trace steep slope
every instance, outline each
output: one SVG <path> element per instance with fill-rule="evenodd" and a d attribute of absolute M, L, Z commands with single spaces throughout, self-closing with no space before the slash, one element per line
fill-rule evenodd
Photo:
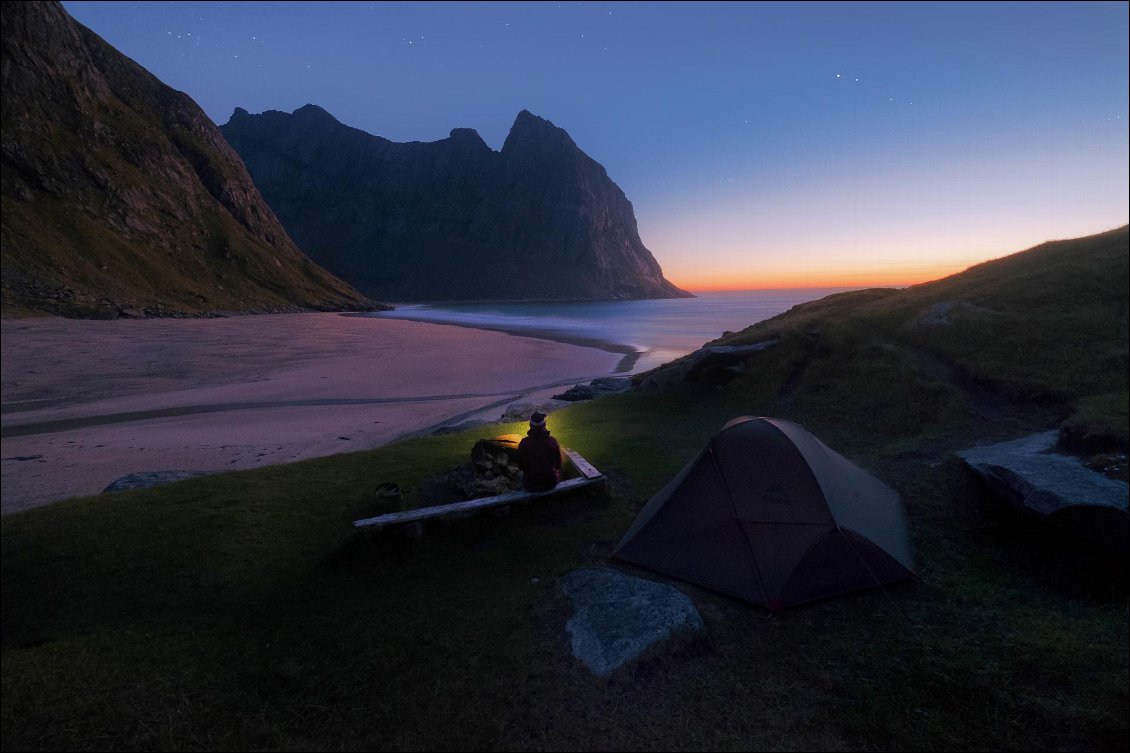
<path fill-rule="evenodd" d="M 293 243 L 259 193 L 239 159 L 210 120 L 186 94 L 172 90 L 77 22 L 56 2 L 6 2 L 2 4 L 2 195 L 2 283 L 5 314 L 39 311 L 78 316 L 115 316 L 119 311 L 144 310 L 151 314 L 265 310 L 297 307 L 327 309 L 369 307 L 365 297 L 311 261 Z"/>
<path fill-rule="evenodd" d="M 273 111 L 254 116 L 239 108 L 220 130 L 242 157 L 256 183 L 289 232 L 314 259 L 370 296 L 396 300 L 552 299 L 616 299 L 690 296 L 663 278 L 661 268 L 640 240 L 631 204 L 601 166 L 582 152 L 564 130 L 525 111 L 519 114 L 501 152 L 493 152 L 473 129 L 456 129 L 442 141 L 397 143 L 345 126 L 319 107 L 308 105 L 290 114 Z"/>

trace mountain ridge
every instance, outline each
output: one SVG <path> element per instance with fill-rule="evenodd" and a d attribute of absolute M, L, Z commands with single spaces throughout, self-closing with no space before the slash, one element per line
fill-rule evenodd
<path fill-rule="evenodd" d="M 524 109 L 519 113 L 500 152 L 492 150 L 473 128 L 453 128 L 447 138 L 432 142 L 394 142 L 343 124 L 322 108 L 310 103 L 288 114 L 273 109 L 255 116 L 238 107 L 220 130 L 243 159 L 254 181 L 288 230 L 311 257 L 370 296 L 391 300 L 583 300 L 682 297 L 692 296 L 666 280 L 658 263 L 640 240 L 631 203 L 601 165 L 584 153 L 564 130 Z"/>

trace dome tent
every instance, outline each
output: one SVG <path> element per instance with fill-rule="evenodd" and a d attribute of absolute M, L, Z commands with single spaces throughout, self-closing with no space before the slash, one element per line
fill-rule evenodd
<path fill-rule="evenodd" d="M 800 425 L 779 419 L 745 416 L 731 420 L 671 482 L 652 497 L 612 553 L 615 558 L 765 606 L 772 610 L 913 577 L 913 564 L 902 503 L 898 493 L 826 446 Z"/>

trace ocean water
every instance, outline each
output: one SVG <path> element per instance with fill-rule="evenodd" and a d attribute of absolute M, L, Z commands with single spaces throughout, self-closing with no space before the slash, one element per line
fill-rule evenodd
<path fill-rule="evenodd" d="M 697 298 L 630 301 L 570 302 L 531 303 L 511 302 L 452 304 L 398 304 L 393 311 L 367 313 L 370 317 L 405 319 L 489 329 L 590 345 L 626 355 L 620 366 L 631 372 L 645 371 L 691 352 L 728 331 L 736 331 L 789 310 L 793 306 L 853 288 L 728 291 L 696 293 Z"/>

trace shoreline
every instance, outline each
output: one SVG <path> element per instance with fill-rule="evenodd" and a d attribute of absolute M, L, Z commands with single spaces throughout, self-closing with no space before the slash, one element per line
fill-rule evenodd
<path fill-rule="evenodd" d="M 587 337 L 554 330 L 450 321 L 435 320 L 393 315 L 389 312 L 348 312 L 341 316 L 375 319 L 394 319 L 400 321 L 408 321 L 503 333 L 515 336 L 536 338 L 559 343 L 597 349 L 620 355 L 621 359 L 614 369 L 614 373 L 621 374 L 629 373 L 645 352 L 630 345 L 597 338 Z M 375 313 L 383 314 L 374 317 Z"/>
<path fill-rule="evenodd" d="M 377 317 L 354 317 L 352 312 L 311 312 L 250 317 L 203 319 L 76 320 L 45 318 L 4 320 L 0 427 L 1 511 L 6 514 L 78 496 L 97 495 L 114 480 L 135 472 L 181 470 L 211 473 L 252 468 L 374 448 L 477 416 L 501 416 L 506 404 L 527 400 L 536 393 L 614 373 L 626 354 L 592 346 L 447 324 Z"/>

